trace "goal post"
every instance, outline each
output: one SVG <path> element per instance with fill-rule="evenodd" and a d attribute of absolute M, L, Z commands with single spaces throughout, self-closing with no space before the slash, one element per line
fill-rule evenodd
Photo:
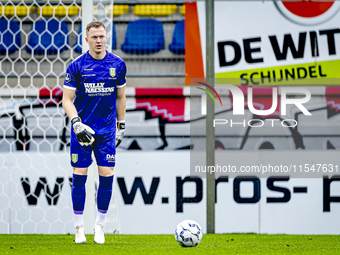
<path fill-rule="evenodd" d="M 84 225 L 85 233 L 93 233 L 93 226 L 95 219 L 95 211 L 96 205 L 95 198 L 96 200 L 95 181 L 95 177 L 94 179 L 96 168 L 94 163 L 89 167 L 87 176 L 86 187 L 86 198 L 84 212 Z M 89 47 L 85 40 L 86 34 L 86 28 L 87 24 L 93 20 L 93 0 L 82 0 L 82 52 L 84 53 L 88 51 Z"/>

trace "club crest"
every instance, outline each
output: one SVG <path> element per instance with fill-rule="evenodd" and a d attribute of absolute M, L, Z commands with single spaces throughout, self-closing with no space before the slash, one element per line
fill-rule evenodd
<path fill-rule="evenodd" d="M 115 77 L 116 73 L 116 72 L 115 68 L 110 68 L 110 75 L 111 77 Z"/>
<path fill-rule="evenodd" d="M 72 162 L 75 163 L 78 161 L 78 154 L 72 154 Z"/>

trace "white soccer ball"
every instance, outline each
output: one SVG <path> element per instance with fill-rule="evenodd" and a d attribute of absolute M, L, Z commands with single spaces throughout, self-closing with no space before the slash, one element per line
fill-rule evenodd
<path fill-rule="evenodd" d="M 203 237 L 203 234 L 201 226 L 196 222 L 192 220 L 184 220 L 183 222 L 179 223 L 175 231 L 175 236 L 176 240 L 181 246 L 186 247 L 194 247 L 198 245 L 201 241 Z"/>

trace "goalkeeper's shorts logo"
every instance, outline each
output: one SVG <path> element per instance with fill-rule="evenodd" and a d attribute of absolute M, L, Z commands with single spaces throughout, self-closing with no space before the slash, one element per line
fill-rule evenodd
<path fill-rule="evenodd" d="M 115 77 L 116 73 L 116 72 L 115 68 L 110 68 L 110 76 Z"/>
<path fill-rule="evenodd" d="M 75 163 L 78 161 L 78 154 L 72 154 L 72 162 Z"/>
<path fill-rule="evenodd" d="M 106 156 L 106 160 L 109 162 L 115 162 L 115 155 L 111 154 L 107 154 Z"/>

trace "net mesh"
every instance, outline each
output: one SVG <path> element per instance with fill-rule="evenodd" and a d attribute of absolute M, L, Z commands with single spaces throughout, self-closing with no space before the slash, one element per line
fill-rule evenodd
<path fill-rule="evenodd" d="M 0 218 L 0 233 L 74 233 L 72 209 L 72 205 L 70 197 L 72 178 L 72 169 L 70 165 L 69 150 L 70 123 L 61 104 L 62 90 L 66 68 L 82 52 L 76 51 L 77 47 L 81 47 L 79 34 L 82 18 L 81 14 L 82 8 L 81 1 L 40 1 L 20 2 L 8 1 L 0 3 L 0 52 L 1 56 L 0 69 L 0 152 L 1 173 L 4 177 L 0 183 L 0 200 L 3 209 Z M 106 231 L 110 233 L 119 233 L 119 225 L 115 203 L 115 196 L 113 196 Z M 93 17 L 107 24 L 112 24 L 112 14 L 103 16 L 97 15 Z M 94 1 L 94 8 L 100 8 L 105 5 L 100 1 Z M 110 42 L 107 47 L 112 47 Z"/>
<path fill-rule="evenodd" d="M 61 0 L 56 6 L 48 2 L 16 2 L 9 1 L 0 3 L 0 52 L 1 56 L 0 69 L 0 149 L 1 173 L 4 177 L 0 183 L 2 210 L 0 221 L 0 233 L 68 233 L 73 232 L 72 207 L 70 199 L 70 187 L 72 172 L 69 164 L 68 145 L 66 134 L 70 132 L 67 118 L 61 104 L 62 91 L 61 86 L 66 68 L 75 56 L 72 47 L 81 19 L 80 13 L 81 7 L 75 1 L 66 6 Z"/>

